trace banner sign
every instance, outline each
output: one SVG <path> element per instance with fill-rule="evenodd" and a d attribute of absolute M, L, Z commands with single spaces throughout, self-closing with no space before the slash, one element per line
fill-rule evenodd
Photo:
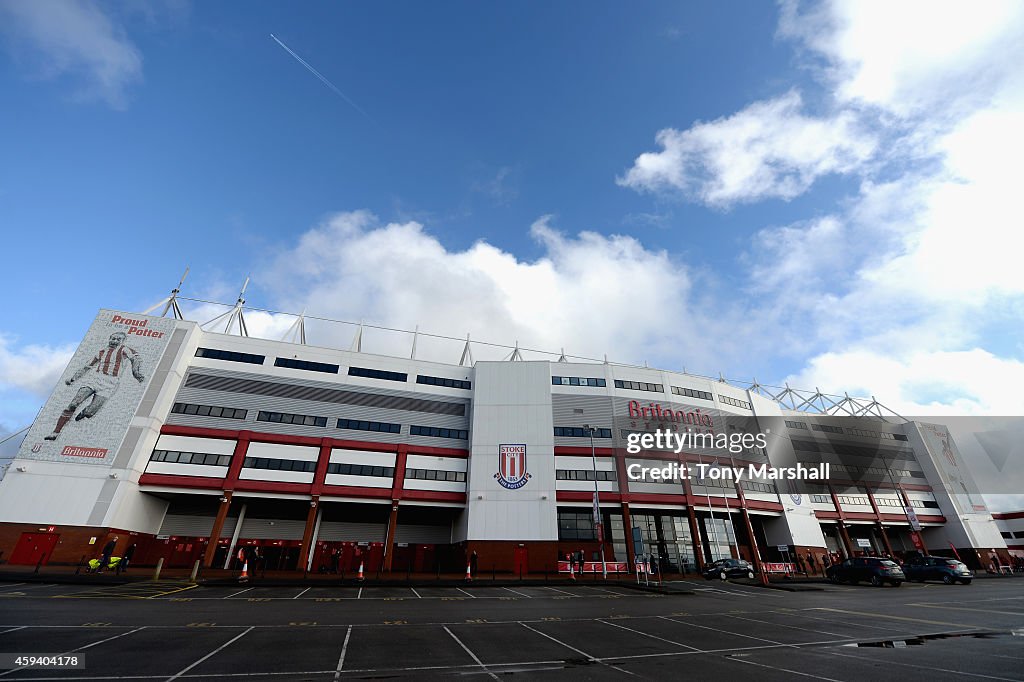
<path fill-rule="evenodd" d="M 110 465 L 149 384 L 175 327 L 175 320 L 106 310 L 101 310 L 29 431 L 17 455 L 19 459 Z"/>
<path fill-rule="evenodd" d="M 624 562 L 606 561 L 607 571 L 610 573 L 616 572 L 623 573 L 627 573 L 627 563 Z M 594 573 L 598 574 L 602 573 L 602 566 L 601 562 L 584 562 L 583 567 L 583 573 Z M 561 573 L 570 573 L 570 561 L 558 561 L 558 571 Z M 574 565 L 572 570 L 575 572 L 580 572 L 578 565 Z"/>

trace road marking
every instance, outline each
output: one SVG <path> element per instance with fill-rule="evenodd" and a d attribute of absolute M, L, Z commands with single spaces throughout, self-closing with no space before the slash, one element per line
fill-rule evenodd
<path fill-rule="evenodd" d="M 416 597 L 422 599 L 422 597 L 416 589 L 410 586 L 409 588 L 413 593 Z"/>
<path fill-rule="evenodd" d="M 338 661 L 334 678 L 335 681 L 339 680 L 343 666 L 352 631 L 352 627 L 350 624 L 347 629 L 341 652 Z"/>
<path fill-rule="evenodd" d="M 490 677 L 495 680 L 500 679 L 494 673 L 490 671 L 468 646 L 466 646 L 446 625 L 443 629 L 451 636 L 482 669 Z"/>
<path fill-rule="evenodd" d="M 701 649 L 685 644 L 657 636 L 647 633 L 615 623 L 612 623 L 605 620 L 597 619 L 597 621 L 607 625 L 629 631 L 650 638 L 675 645 L 687 649 L 697 652 L 702 651 Z"/>
<path fill-rule="evenodd" d="M 878 617 L 918 623 L 924 623 L 965 628 L 977 627 L 968 624 L 926 620 L 918 618 L 887 615 L 878 613 L 862 612 L 849 610 L 824 607 L 814 607 L 808 610 L 818 610 L 864 616 L 871 618 L 876 618 Z"/>
<path fill-rule="evenodd" d="M 842 682 L 833 678 L 823 677 L 803 672 L 769 665 L 735 657 L 728 657 L 728 660 L 757 666 L 760 667 L 785 672 L 792 674 L 821 680 L 825 680 L 829 682 Z"/>
<path fill-rule="evenodd" d="M 967 672 L 960 670 L 954 670 L 899 662 L 888 659 L 886 664 L 949 673 L 960 676 L 974 677 L 1011 682 L 1017 682 L 1020 678 L 1008 678 Z M 849 658 L 861 661 L 867 661 L 864 657 L 831 652 L 827 655 Z"/>
<path fill-rule="evenodd" d="M 615 670 L 631 676 L 637 676 L 632 672 L 615 666 L 584 652 L 541 631 L 531 627 L 525 623 L 520 621 L 519 624 L 525 628 L 534 632 L 570 650 L 574 651 L 587 658 L 587 660 L 596 662 Z"/>
<path fill-rule="evenodd" d="M 736 615 L 726 614 L 726 617 L 752 622 L 766 624 L 776 627 L 782 627 L 820 634 L 841 637 L 847 637 L 848 635 L 844 633 L 838 633 L 821 630 L 817 630 L 786 624 L 777 623 Z"/>
<path fill-rule="evenodd" d="M 7 584 L 0 586 L 0 590 L 5 589 L 26 585 L 28 583 L 22 582 L 17 583 Z"/>
<path fill-rule="evenodd" d="M 471 598 L 476 598 L 476 596 L 462 589 L 463 588 L 456 587 L 455 589 L 465 594 Z"/>
<path fill-rule="evenodd" d="M 0 635 L 6 634 L 12 632 L 24 629 L 29 626 L 17 626 L 19 627 L 14 627 L 0 632 Z"/>
<path fill-rule="evenodd" d="M 291 599 L 297 599 L 307 592 L 312 588 L 308 587 L 299 593 L 294 597 Z"/>
<path fill-rule="evenodd" d="M 357 599 L 361 599 L 363 588 L 361 585 L 357 594 Z"/>
<path fill-rule="evenodd" d="M 993 613 L 998 614 L 1022 616 L 1024 612 L 1016 611 L 1004 611 L 988 609 L 977 609 L 965 607 L 944 606 L 939 604 L 917 603 L 909 603 L 908 606 L 949 610 L 970 611 L 985 613 Z"/>
<path fill-rule="evenodd" d="M 79 647 L 70 651 L 62 652 L 61 656 L 81 651 L 134 633 L 144 629 L 147 626 L 141 626 L 132 630 Z M 22 670 L 23 670 L 29 666 L 22 666 L 0 673 L 0 678 Z"/>
<path fill-rule="evenodd" d="M 223 599 L 227 599 L 233 597 L 251 590 L 255 588 L 250 587 L 239 591 L 230 595 L 228 595 L 224 597 L 221 598 Z"/>
<path fill-rule="evenodd" d="M 503 587 L 502 589 L 504 589 L 515 594 L 522 596 L 526 598 L 532 598 L 532 596 L 525 593 L 514 590 L 510 589 L 512 588 Z"/>
<path fill-rule="evenodd" d="M 792 646 L 773 640 L 768 639 L 721 629 L 678 620 L 663 616 L 657 616 L 659 618 L 673 622 L 678 623 L 697 628 L 710 630 L 718 632 L 765 642 L 775 645 L 784 646 Z"/>
<path fill-rule="evenodd" d="M 221 651 L 250 632 L 255 627 L 251 626 L 244 631 L 231 639 L 216 649 L 207 654 L 168 679 L 167 682 L 172 682 L 182 676 L 189 671 Z"/>
<path fill-rule="evenodd" d="M 544 586 L 544 588 L 550 590 L 563 593 L 572 597 L 575 597 L 579 595 L 577 595 L 567 591 L 552 587 L 548 586 Z"/>

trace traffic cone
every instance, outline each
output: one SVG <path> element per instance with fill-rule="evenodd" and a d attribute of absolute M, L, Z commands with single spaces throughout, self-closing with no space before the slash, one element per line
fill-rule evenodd
<path fill-rule="evenodd" d="M 359 581 L 363 581 L 364 579 L 364 565 L 362 561 L 361 562 L 358 569 L 357 580 Z"/>
<path fill-rule="evenodd" d="M 471 564 L 467 563 L 465 578 L 466 582 L 472 582 Z"/>
<path fill-rule="evenodd" d="M 570 579 L 575 582 L 577 580 L 576 579 L 573 562 L 570 561 Z"/>
<path fill-rule="evenodd" d="M 248 566 L 247 561 L 244 562 L 241 575 L 239 577 L 239 582 L 243 582 L 247 581 L 249 577 L 247 570 Z"/>

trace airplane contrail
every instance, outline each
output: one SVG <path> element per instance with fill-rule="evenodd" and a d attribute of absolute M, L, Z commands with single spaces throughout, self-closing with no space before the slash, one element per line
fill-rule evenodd
<path fill-rule="evenodd" d="M 374 124 L 377 124 L 369 115 L 322 74 L 303 59 L 273 34 L 269 34 L 271 38 L 295 59 L 315 76 L 323 83 Z"/>

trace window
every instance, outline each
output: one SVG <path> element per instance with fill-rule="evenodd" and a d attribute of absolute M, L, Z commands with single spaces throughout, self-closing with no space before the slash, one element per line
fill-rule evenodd
<path fill-rule="evenodd" d="M 423 480 L 432 480 L 452 482 L 466 482 L 466 472 L 439 470 L 415 469 L 406 469 L 406 479 Z"/>
<path fill-rule="evenodd" d="M 554 436 L 559 437 L 572 437 L 585 438 L 589 437 L 589 433 L 586 429 L 578 427 L 554 427 Z M 605 428 L 594 428 L 594 438 L 604 438 L 608 439 L 612 438 L 612 434 L 611 429 Z"/>
<path fill-rule="evenodd" d="M 723 395 L 719 395 L 719 400 L 723 403 L 744 409 L 748 410 L 752 409 L 751 403 L 745 401 L 739 400 Z"/>
<path fill-rule="evenodd" d="M 828 495 L 822 495 L 816 494 L 811 496 L 811 503 L 828 504 L 832 504 L 832 498 Z"/>
<path fill-rule="evenodd" d="M 441 386 L 469 390 L 471 389 L 471 382 L 466 380 L 462 380 L 422 375 L 417 375 L 416 383 L 419 384 Z"/>
<path fill-rule="evenodd" d="M 315 472 L 317 461 L 309 461 L 278 459 L 246 457 L 243 461 L 243 467 L 246 468 L 281 471 L 302 472 Z"/>
<path fill-rule="evenodd" d="M 196 357 L 200 357 L 219 360 L 263 365 L 266 356 L 217 349 L 197 348 Z"/>
<path fill-rule="evenodd" d="M 558 469 L 556 472 L 556 480 L 568 480 L 591 481 L 595 480 L 595 470 L 570 470 Z M 596 475 L 596 481 L 617 481 L 616 473 L 614 470 L 597 470 Z"/>
<path fill-rule="evenodd" d="M 768 493 L 774 494 L 776 492 L 774 487 L 769 484 L 762 483 L 755 481 L 748 481 L 741 481 L 741 486 L 742 488 L 753 492 Z"/>
<path fill-rule="evenodd" d="M 394 467 L 358 464 L 336 463 L 332 463 L 328 465 L 328 473 L 334 474 L 360 476 L 393 478 L 394 474 Z"/>
<path fill-rule="evenodd" d="M 468 439 L 468 431 L 464 430 L 432 427 L 420 426 L 410 426 L 410 435 L 418 435 L 432 437 L 448 438 L 465 440 Z"/>
<path fill-rule="evenodd" d="M 841 505 L 862 505 L 866 506 L 870 504 L 869 499 L 865 496 L 843 495 L 838 495 L 837 498 Z"/>
<path fill-rule="evenodd" d="M 908 437 L 906 435 L 900 434 L 891 434 L 893 439 L 900 441 L 908 441 Z"/>
<path fill-rule="evenodd" d="M 1007 539 L 1013 539 L 1013 533 L 1008 531 L 1001 531 L 1000 535 L 1001 534 L 1002 538 Z"/>
<path fill-rule="evenodd" d="M 791 429 L 800 429 L 807 430 L 807 426 L 805 422 L 793 421 L 786 420 L 785 423 L 786 426 Z"/>
<path fill-rule="evenodd" d="M 1014 540 L 1015 539 L 1019 539 L 1024 538 L 1024 531 L 1017 531 L 1013 533 Z"/>
<path fill-rule="evenodd" d="M 672 386 L 670 391 L 674 394 L 692 398 L 700 399 L 709 401 L 713 401 L 714 397 L 712 393 L 704 391 L 700 391 L 695 389 Z"/>
<path fill-rule="evenodd" d="M 172 408 L 172 413 L 223 418 L 244 420 L 247 414 L 247 410 L 215 406 L 211 406 L 183 403 L 175 403 Z"/>
<path fill-rule="evenodd" d="M 559 540 L 597 540 L 592 516 L 592 512 L 558 511 Z"/>
<path fill-rule="evenodd" d="M 394 372 L 367 368 L 353 367 L 349 367 L 348 374 L 354 376 L 402 382 L 406 382 L 409 376 L 405 373 Z"/>
<path fill-rule="evenodd" d="M 618 380 L 615 380 L 614 384 L 615 388 L 643 391 L 656 392 L 664 393 L 664 389 L 661 384 L 657 384 L 641 382 Z"/>
<path fill-rule="evenodd" d="M 226 467 L 230 465 L 232 455 L 223 455 L 172 451 L 154 450 L 149 461 L 185 464 L 192 464 L 214 466 L 222 466 Z"/>
<path fill-rule="evenodd" d="M 338 419 L 336 428 L 343 429 L 391 433 L 401 433 L 401 424 L 368 421 L 344 419 Z"/>
<path fill-rule="evenodd" d="M 275 362 L 275 366 L 280 367 L 311 371 L 337 374 L 339 370 L 339 365 L 308 361 L 291 358 L 276 357 Z"/>
<path fill-rule="evenodd" d="M 602 378 L 574 377 L 552 376 L 552 385 L 582 386 L 595 387 L 606 387 L 606 380 Z"/>
<path fill-rule="evenodd" d="M 841 427 L 812 423 L 811 426 L 812 429 L 821 432 L 825 432 L 841 434 L 845 432 L 843 430 Z"/>
<path fill-rule="evenodd" d="M 326 427 L 327 421 L 326 417 L 261 411 L 257 415 L 257 421 L 320 427 Z"/>

